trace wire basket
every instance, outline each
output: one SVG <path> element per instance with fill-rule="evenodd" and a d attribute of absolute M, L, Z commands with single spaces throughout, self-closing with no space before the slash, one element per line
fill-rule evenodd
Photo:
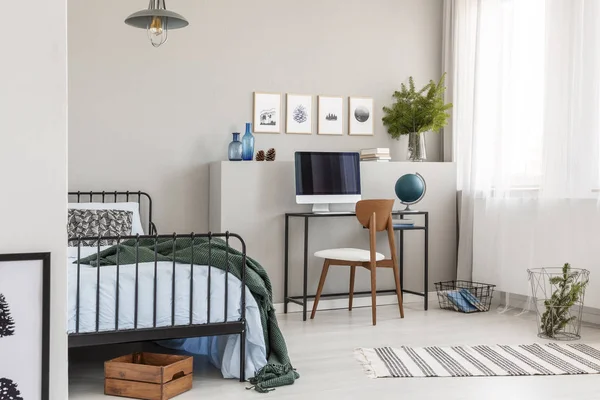
<path fill-rule="evenodd" d="M 538 337 L 546 339 L 563 340 L 576 340 L 580 339 L 581 320 L 583 309 L 586 285 L 589 280 L 590 271 L 583 269 L 560 267 L 552 268 L 539 268 L 528 270 L 529 278 L 535 303 L 538 329 Z"/>
<path fill-rule="evenodd" d="M 448 281 L 435 283 L 440 308 L 450 310 L 466 313 L 485 312 L 490 310 L 495 285 L 461 280 Z"/>

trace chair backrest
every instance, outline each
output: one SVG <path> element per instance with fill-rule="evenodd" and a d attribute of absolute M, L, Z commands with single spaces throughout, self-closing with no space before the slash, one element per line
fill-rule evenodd
<path fill-rule="evenodd" d="M 375 225 L 375 230 L 379 232 L 388 229 L 388 222 L 393 209 L 394 201 L 393 199 L 378 199 L 376 200 L 361 200 L 356 205 L 356 215 L 358 220 L 364 227 L 369 228 L 369 223 L 374 213 L 376 218 Z"/>

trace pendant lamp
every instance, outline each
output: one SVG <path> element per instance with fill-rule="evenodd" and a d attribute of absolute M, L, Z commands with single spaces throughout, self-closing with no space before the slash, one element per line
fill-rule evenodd
<path fill-rule="evenodd" d="M 147 30 L 148 37 L 154 47 L 159 47 L 168 40 L 168 30 L 184 28 L 190 23 L 181 15 L 166 9 L 165 0 L 150 0 L 148 9 L 142 10 L 132 14 L 126 18 L 125 23 L 131 26 Z"/>

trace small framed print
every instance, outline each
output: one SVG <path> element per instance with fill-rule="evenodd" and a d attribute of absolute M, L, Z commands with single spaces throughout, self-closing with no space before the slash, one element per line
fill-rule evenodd
<path fill-rule="evenodd" d="M 318 134 L 323 135 L 343 135 L 343 98 L 341 97 L 318 96 Z"/>
<path fill-rule="evenodd" d="M 351 97 L 349 99 L 349 120 L 348 125 L 349 135 L 374 135 L 374 102 L 373 98 Z"/>
<path fill-rule="evenodd" d="M 253 107 L 253 125 L 255 133 L 281 133 L 281 95 L 273 93 L 262 93 L 254 92 Z"/>
<path fill-rule="evenodd" d="M 35 253 L 31 254 L 10 254 L 0 255 L 0 360 L 10 360 L 7 362 L 0 362 L 0 399 L 49 400 L 49 394 L 50 311 L 50 253 Z"/>
<path fill-rule="evenodd" d="M 286 105 L 286 132 L 289 134 L 312 134 L 313 132 L 312 125 L 313 127 L 313 104 L 311 95 L 305 95 L 287 94 Z"/>

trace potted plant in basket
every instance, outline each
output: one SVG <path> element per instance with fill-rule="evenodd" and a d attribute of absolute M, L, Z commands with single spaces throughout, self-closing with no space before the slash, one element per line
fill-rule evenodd
<path fill-rule="evenodd" d="M 543 268 L 533 269 L 528 271 L 531 283 L 533 296 L 536 302 L 538 325 L 538 336 L 546 339 L 565 340 L 580 339 L 581 320 L 584 302 L 585 290 L 589 282 L 589 270 L 573 268 L 567 263 L 561 268 Z"/>
<path fill-rule="evenodd" d="M 408 87 L 402 82 L 400 91 L 395 91 L 393 97 L 396 101 L 392 106 L 383 108 L 385 115 L 382 119 L 391 137 L 398 141 L 402 135 L 408 135 L 408 158 L 412 161 L 425 161 L 426 155 L 424 133 L 430 131 L 436 132 L 445 126 L 450 115 L 446 112 L 452 107 L 452 103 L 444 103 L 445 84 L 445 72 L 438 83 L 432 80 L 420 90 L 416 90 L 413 77 L 409 78 Z"/>

